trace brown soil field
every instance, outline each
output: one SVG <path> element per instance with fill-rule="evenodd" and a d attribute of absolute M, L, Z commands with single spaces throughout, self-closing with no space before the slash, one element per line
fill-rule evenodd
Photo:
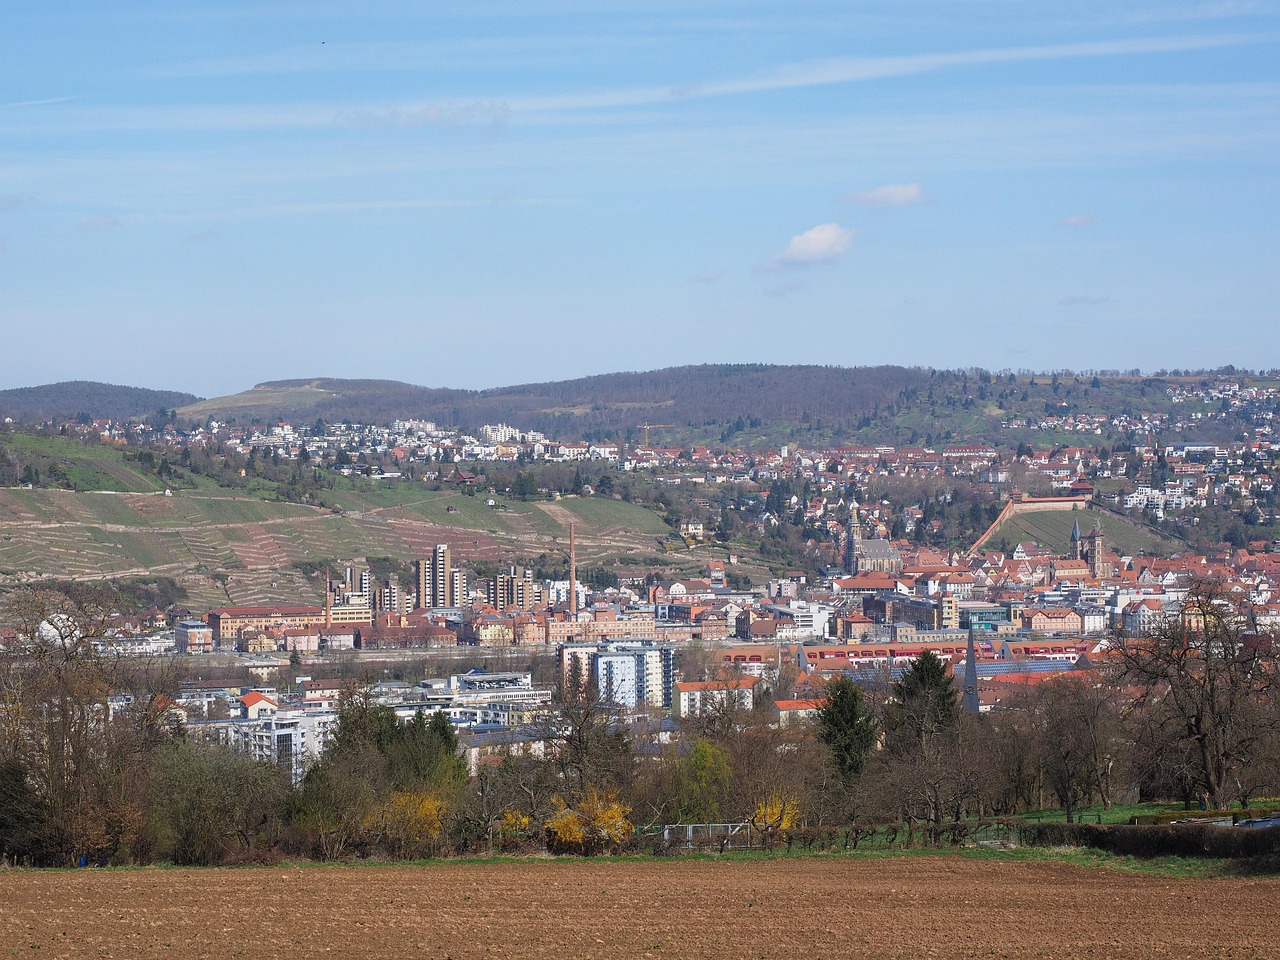
<path fill-rule="evenodd" d="M 1043 863 L 977 861 L 955 856 L 802 858 L 773 860 L 466 863 L 435 865 L 177 870 L 11 871 L 0 873 L 0 956 L 166 958 L 354 957 L 477 960 L 484 958 L 622 958 L 1041 957 L 1046 958 L 1195 957 L 1268 958 L 1280 955 L 1280 879 L 1185 879 Z"/>

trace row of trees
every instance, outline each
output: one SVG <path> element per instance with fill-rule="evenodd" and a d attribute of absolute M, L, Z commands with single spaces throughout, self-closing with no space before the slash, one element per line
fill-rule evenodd
<path fill-rule="evenodd" d="M 632 723 L 598 695 L 571 693 L 534 741 L 488 757 L 470 774 L 459 758 L 456 734 L 441 713 L 399 724 L 392 711 L 355 692 L 344 701 L 334 736 L 319 761 L 295 787 L 282 771 L 190 737 L 165 711 L 178 679 L 168 667 L 112 657 L 93 642 L 105 633 L 115 599 L 97 590 L 26 590 L 8 609 L 21 641 L 0 656 L 0 853 L 12 860 L 48 865 L 88 862 L 222 863 L 283 856 L 401 858 L 535 848 L 585 853 L 624 849 L 645 824 L 752 822 L 766 838 L 805 829 L 840 831 L 893 823 L 907 837 L 941 837 L 951 824 L 1060 806 L 1072 820 L 1081 806 L 1132 798 L 1175 799 L 1216 808 L 1280 793 L 1280 713 L 1274 640 L 1211 589 L 1192 595 L 1181 617 L 1149 637 L 1116 639 L 1115 671 L 1085 680 L 1060 678 L 1019 687 L 990 714 L 968 715 L 959 706 L 954 679 L 940 660 L 926 653 L 899 675 L 871 682 L 835 679 L 812 727 L 779 727 L 767 708 L 744 712 L 726 705 L 683 723 L 669 739 L 654 722 Z"/>

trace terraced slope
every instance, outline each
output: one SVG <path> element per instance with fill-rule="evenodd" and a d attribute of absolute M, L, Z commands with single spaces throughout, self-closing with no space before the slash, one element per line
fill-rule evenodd
<path fill-rule="evenodd" d="M 46 577 L 88 579 L 164 574 L 178 579 L 191 595 L 191 605 L 319 600 L 319 583 L 299 572 L 306 562 L 359 561 L 367 557 L 391 557 L 406 561 L 427 555 L 437 543 L 449 543 L 460 561 L 514 562 L 543 555 L 556 558 L 567 554 L 569 521 L 575 522 L 580 563 L 597 565 L 660 554 L 658 541 L 668 531 L 657 516 L 642 507 L 617 501 L 568 498 L 558 502 L 525 502 L 401 487 L 333 495 L 335 510 L 202 491 L 85 493 L 56 490 L 0 489 L 0 587 Z"/>
<path fill-rule="evenodd" d="M 1088 535 L 1096 522 L 1101 524 L 1107 547 L 1123 555 L 1153 554 L 1167 556 L 1185 546 L 1162 536 L 1151 528 L 1105 510 L 1090 507 L 1080 511 L 1042 511 L 1021 513 L 1012 517 L 994 531 L 986 544 L 986 549 L 998 549 L 1003 540 L 1011 547 L 1022 541 L 1033 541 L 1063 557 L 1069 552 L 1073 524 L 1078 520 L 1082 535 Z"/>

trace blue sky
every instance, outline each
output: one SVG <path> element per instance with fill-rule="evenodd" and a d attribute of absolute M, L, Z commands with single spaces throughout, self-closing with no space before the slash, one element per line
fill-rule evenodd
<path fill-rule="evenodd" d="M 80 378 L 223 395 L 263 380 L 310 376 L 382 377 L 433 386 L 485 387 L 693 362 L 767 362 L 1049 369 L 1280 366 L 1280 2 L 941 0 L 810 2 L 405 1 L 6 2 L 0 46 L 0 388 Z"/>

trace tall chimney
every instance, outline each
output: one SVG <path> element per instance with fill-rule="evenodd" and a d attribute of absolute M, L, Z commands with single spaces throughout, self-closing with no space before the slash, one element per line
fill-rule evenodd
<path fill-rule="evenodd" d="M 569 526 L 569 540 L 570 544 L 569 557 L 570 612 L 572 621 L 576 624 L 578 616 L 576 565 L 576 551 L 575 528 L 574 522 L 570 521 Z"/>

